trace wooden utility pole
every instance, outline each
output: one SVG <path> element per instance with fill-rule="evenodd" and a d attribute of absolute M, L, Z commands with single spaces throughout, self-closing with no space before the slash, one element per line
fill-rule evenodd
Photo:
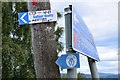
<path fill-rule="evenodd" d="M 36 78 L 60 78 L 59 68 L 55 63 L 58 54 L 57 53 L 57 49 L 56 45 L 57 46 L 54 35 L 54 23 L 52 22 L 44 22 L 46 23 L 42 23 L 34 24 L 30 25 L 32 38 L 32 45 L 34 56 L 34 61 L 36 76 Z M 49 0 L 43 0 L 41 1 L 37 1 L 37 5 L 35 2 L 36 6 L 35 4 L 34 6 L 32 2 L 28 2 L 28 10 L 31 11 L 49 10 L 50 10 L 50 4 Z M 43 1 L 45 2 L 42 2 Z"/>

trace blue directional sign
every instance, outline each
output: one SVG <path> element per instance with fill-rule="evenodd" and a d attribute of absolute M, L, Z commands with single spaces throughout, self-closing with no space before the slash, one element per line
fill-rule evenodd
<path fill-rule="evenodd" d="M 57 65 L 64 69 L 75 68 L 80 68 L 80 63 L 79 54 L 77 53 L 73 53 L 75 54 L 68 54 L 60 55 L 62 56 L 58 58 L 56 62 Z"/>
<path fill-rule="evenodd" d="M 19 23 L 20 25 L 29 24 L 39 23 L 48 22 L 56 21 L 57 19 L 57 14 L 56 10 L 43 10 L 39 11 L 35 11 L 23 12 L 18 13 L 19 21 Z"/>
<path fill-rule="evenodd" d="M 83 54 L 96 60 L 99 61 L 99 56 L 98 56 L 96 47 L 94 42 L 93 37 L 91 33 L 82 19 L 79 14 L 74 8 L 73 6 L 72 11 L 72 46 L 74 50 L 79 52 Z"/>
<path fill-rule="evenodd" d="M 19 22 L 20 25 L 29 24 L 28 12 L 20 12 L 19 14 L 18 12 Z"/>

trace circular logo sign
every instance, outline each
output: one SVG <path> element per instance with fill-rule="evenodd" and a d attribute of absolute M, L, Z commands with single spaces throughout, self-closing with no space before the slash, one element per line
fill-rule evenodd
<path fill-rule="evenodd" d="M 66 60 L 66 64 L 70 67 L 72 68 L 73 67 L 77 64 L 77 59 L 75 55 L 71 54 L 67 56 Z"/>

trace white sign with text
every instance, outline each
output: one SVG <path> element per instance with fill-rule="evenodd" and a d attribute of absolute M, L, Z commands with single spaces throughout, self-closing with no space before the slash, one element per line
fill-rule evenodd
<path fill-rule="evenodd" d="M 56 21 L 57 19 L 57 12 L 54 10 L 44 10 L 40 11 L 32 11 L 28 12 L 29 18 L 29 22 L 30 24 L 35 23 L 49 22 Z"/>
<path fill-rule="evenodd" d="M 19 21 L 20 26 L 21 25 L 28 24 L 41 23 L 46 22 L 50 22 L 57 21 L 57 14 L 56 10 L 43 10 L 39 11 L 35 11 L 23 12 L 18 13 Z"/>

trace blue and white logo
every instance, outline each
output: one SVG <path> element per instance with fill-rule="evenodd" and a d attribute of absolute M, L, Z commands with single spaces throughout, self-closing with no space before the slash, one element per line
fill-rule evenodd
<path fill-rule="evenodd" d="M 77 57 L 71 54 L 67 56 L 66 60 L 66 64 L 70 67 L 72 68 L 73 67 L 77 64 Z"/>
<path fill-rule="evenodd" d="M 18 12 L 19 22 L 20 25 L 26 24 L 29 24 L 28 13 L 29 12 L 20 12 L 19 14 Z"/>

